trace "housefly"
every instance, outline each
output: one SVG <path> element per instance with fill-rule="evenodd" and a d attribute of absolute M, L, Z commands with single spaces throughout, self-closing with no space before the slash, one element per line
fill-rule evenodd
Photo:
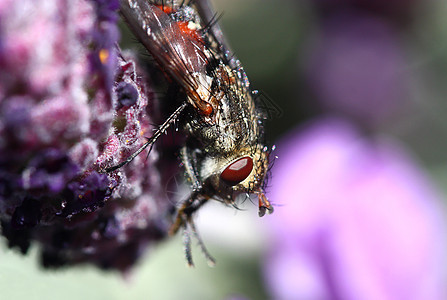
<path fill-rule="evenodd" d="M 186 256 L 189 265 L 193 265 L 190 246 L 190 233 L 196 238 L 209 263 L 214 263 L 196 231 L 192 217 L 197 210 L 210 199 L 216 200 L 234 206 L 236 197 L 241 194 L 256 194 L 259 202 L 259 216 L 272 212 L 273 208 L 264 193 L 264 181 L 268 167 L 269 150 L 264 144 L 263 117 L 255 105 L 254 95 L 246 75 L 238 60 L 231 55 L 213 15 L 206 1 L 176 1 L 120 0 L 122 15 L 134 33 L 168 77 L 179 85 L 186 96 L 184 101 L 157 130 L 142 147 L 121 163 L 105 170 L 111 172 L 128 163 L 145 149 L 152 146 L 161 134 L 182 115 L 181 129 L 186 134 L 186 140 L 180 151 L 185 173 L 192 186 L 192 191 L 188 198 L 183 201 L 178 209 L 176 218 L 170 230 L 173 235 L 180 229 L 184 229 Z"/>

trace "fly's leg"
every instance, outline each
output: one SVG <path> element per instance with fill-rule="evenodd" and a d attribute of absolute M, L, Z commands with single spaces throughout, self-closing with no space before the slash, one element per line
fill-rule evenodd
<path fill-rule="evenodd" d="M 201 250 L 207 261 L 208 265 L 215 266 L 215 259 L 210 255 L 197 231 L 192 217 L 193 213 L 199 209 L 209 198 L 208 196 L 201 200 L 196 200 L 199 198 L 203 198 L 203 190 L 198 171 L 193 162 L 197 160 L 196 153 L 186 146 L 181 149 L 182 161 L 184 165 L 186 173 L 192 183 L 193 192 L 188 200 L 184 202 L 178 211 L 176 219 L 171 228 L 171 234 L 175 234 L 179 229 L 181 227 L 183 227 L 183 237 L 185 249 L 185 254 L 187 261 L 190 266 L 193 266 L 190 243 L 191 245 L 191 234 L 195 237 Z"/>
<path fill-rule="evenodd" d="M 150 146 L 148 154 L 149 154 L 153 146 L 156 141 L 169 127 L 172 124 L 176 121 L 181 113 L 186 107 L 188 105 L 187 102 L 183 102 L 167 119 L 155 132 L 153 136 L 148 139 L 140 148 L 131 155 L 124 161 L 114 166 L 106 168 L 103 172 L 108 173 L 114 171 L 129 163 L 143 151 Z"/>
<path fill-rule="evenodd" d="M 176 217 L 174 222 L 171 226 L 169 231 L 169 235 L 175 235 L 181 227 L 185 227 L 185 225 L 192 220 L 191 218 L 192 214 L 204 204 L 208 199 L 198 200 L 199 192 L 195 192 L 193 191 L 190 197 L 186 200 L 185 200 L 177 211 Z"/>
<path fill-rule="evenodd" d="M 188 177 L 192 184 L 192 187 L 193 191 L 198 191 L 202 189 L 202 184 L 200 180 L 199 179 L 199 174 L 197 168 L 195 168 L 194 163 L 197 159 L 195 154 L 186 146 L 181 149 L 181 155 L 183 166 L 184 164 L 185 171 Z"/>
<path fill-rule="evenodd" d="M 176 234 L 181 227 L 183 230 L 183 239 L 185 250 L 185 255 L 189 266 L 194 266 L 191 251 L 191 235 L 196 239 L 201 250 L 207 261 L 208 265 L 213 266 L 215 265 L 215 261 L 208 251 L 196 229 L 193 219 L 194 212 L 198 210 L 202 205 L 208 201 L 208 198 L 197 200 L 199 193 L 194 191 L 190 198 L 183 202 L 177 213 L 176 219 L 175 220 L 169 231 L 169 234 L 172 235 Z"/>
<path fill-rule="evenodd" d="M 211 267 L 215 266 L 216 263 L 214 258 L 211 255 L 207 249 L 203 241 L 197 231 L 194 223 L 192 219 L 188 222 L 188 223 L 190 230 L 195 238 L 197 241 L 203 255 L 204 255 L 208 265 Z M 189 265 L 193 266 L 193 263 L 191 253 L 189 253 L 190 261 L 188 261 Z M 188 232 L 189 230 L 185 230 L 185 232 Z"/>

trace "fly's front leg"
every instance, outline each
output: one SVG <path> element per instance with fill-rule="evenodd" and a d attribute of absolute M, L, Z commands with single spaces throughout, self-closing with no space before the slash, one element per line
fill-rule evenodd
<path fill-rule="evenodd" d="M 149 152 L 150 152 L 154 144 L 163 133 L 165 133 L 168 128 L 178 119 L 180 115 L 186 107 L 188 105 L 187 102 L 183 102 L 166 120 L 155 132 L 152 137 L 148 138 L 146 142 L 136 151 L 132 154 L 124 161 L 114 166 L 106 168 L 106 169 L 101 171 L 104 173 L 112 172 L 116 170 L 129 163 L 144 150 L 149 147 Z"/>

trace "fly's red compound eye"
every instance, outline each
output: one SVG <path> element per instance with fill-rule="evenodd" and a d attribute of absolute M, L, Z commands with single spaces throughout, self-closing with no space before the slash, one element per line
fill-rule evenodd
<path fill-rule="evenodd" d="M 253 162 L 252 158 L 248 157 L 243 157 L 233 162 L 228 166 L 225 169 L 221 174 L 220 177 L 227 185 L 233 186 L 237 184 L 246 179 L 251 172 L 253 168 Z"/>

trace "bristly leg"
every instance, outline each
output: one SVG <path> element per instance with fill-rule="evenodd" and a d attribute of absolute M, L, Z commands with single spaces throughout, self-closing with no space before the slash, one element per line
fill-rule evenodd
<path fill-rule="evenodd" d="M 193 234 L 197 241 L 202 253 L 204 255 L 208 265 L 211 267 L 215 266 L 216 263 L 215 260 L 210 254 L 206 247 L 197 231 L 194 223 L 192 219 L 190 218 L 188 222 L 188 223 Z"/>
<path fill-rule="evenodd" d="M 208 265 L 211 267 L 215 266 L 216 262 L 207 249 L 196 229 L 194 222 L 191 218 L 188 218 L 183 225 L 183 239 L 185 255 L 189 267 L 194 267 L 192 256 L 191 243 L 191 233 L 197 241 L 202 253 L 204 255 Z"/>
<path fill-rule="evenodd" d="M 169 127 L 172 124 L 177 120 L 181 112 L 185 109 L 188 104 L 187 102 L 183 102 L 167 119 L 155 132 L 153 136 L 151 137 L 136 151 L 125 160 L 117 165 L 107 168 L 103 171 L 106 173 L 112 172 L 120 168 L 129 163 L 137 156 L 148 147 L 150 147 L 148 154 L 149 154 L 154 144 L 158 139 Z"/>
<path fill-rule="evenodd" d="M 206 259 L 207 263 L 210 267 L 215 266 L 216 262 L 207 249 L 200 236 L 195 226 L 194 222 L 192 218 L 193 213 L 203 205 L 208 199 L 197 200 L 193 197 L 191 197 L 182 204 L 177 213 L 175 221 L 171 227 L 169 233 L 170 235 L 174 235 L 181 227 L 183 230 L 183 240 L 185 252 L 185 256 L 188 264 L 192 268 L 194 265 L 191 252 L 191 233 L 197 241 L 198 245 Z"/>
<path fill-rule="evenodd" d="M 183 239 L 184 251 L 188 266 L 192 267 L 194 266 L 192 258 L 191 245 L 191 241 L 190 232 L 186 230 L 186 227 L 183 232 Z"/>

